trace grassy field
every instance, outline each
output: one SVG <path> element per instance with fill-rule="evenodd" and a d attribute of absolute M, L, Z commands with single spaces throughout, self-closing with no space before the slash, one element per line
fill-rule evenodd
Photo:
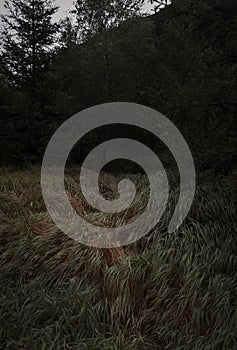
<path fill-rule="evenodd" d="M 171 234 L 167 234 L 167 227 L 178 192 L 173 190 L 166 213 L 151 234 L 130 246 L 107 250 L 86 247 L 71 240 L 55 227 L 47 213 L 41 194 L 39 169 L 13 172 L 6 169 L 0 169 L 0 340 L 0 348 L 14 350 L 84 350 L 110 349 L 133 350 L 153 349 L 218 350 L 237 350 L 237 276 L 236 203 L 234 183 L 231 179 L 220 178 L 214 181 L 202 180 L 198 186 L 195 201 L 188 217 L 179 230 Z M 78 213 L 98 224 L 106 222 L 111 224 L 111 217 L 97 214 L 87 207 L 81 196 L 76 171 L 72 171 L 66 178 L 66 187 L 72 204 Z M 101 187 L 104 195 L 109 197 L 117 181 L 110 175 L 103 174 Z M 140 212 L 144 205 L 143 201 L 138 201 L 133 204 L 132 212 Z M 142 175 L 132 177 L 140 186 L 141 190 L 146 181 Z"/>

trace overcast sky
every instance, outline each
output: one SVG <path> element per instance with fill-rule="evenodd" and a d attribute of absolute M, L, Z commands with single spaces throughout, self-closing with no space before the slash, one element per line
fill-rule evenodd
<path fill-rule="evenodd" d="M 60 18 L 65 17 L 65 16 L 69 10 L 73 8 L 73 0 L 55 0 L 55 3 L 60 6 L 60 7 L 59 11 L 57 15 L 57 19 Z M 0 13 L 3 14 L 4 14 L 4 0 L 0 0 Z M 146 10 L 149 10 L 151 7 L 151 5 L 147 4 L 145 7 Z"/>

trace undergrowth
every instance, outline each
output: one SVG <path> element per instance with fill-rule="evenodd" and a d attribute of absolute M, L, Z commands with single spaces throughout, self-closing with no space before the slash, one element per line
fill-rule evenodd
<path fill-rule="evenodd" d="M 188 217 L 179 230 L 171 234 L 167 233 L 167 227 L 177 194 L 175 190 L 171 196 L 166 214 L 150 234 L 130 246 L 113 249 L 99 249 L 87 247 L 73 241 L 58 230 L 52 222 L 46 210 L 41 193 L 39 172 L 36 168 L 28 171 L 11 172 L 1 168 L 0 175 L 0 322 L 0 348 L 14 350 L 67 350 L 128 349 L 203 350 L 232 350 L 237 349 L 236 327 L 237 323 L 237 280 L 236 201 L 233 185 L 224 179 L 212 182 L 205 181 L 198 186 L 194 203 Z M 85 205 L 79 189 L 78 178 L 73 172 L 66 177 L 66 185 L 69 198 L 76 211 L 98 224 L 103 221 L 111 225 L 111 216 L 99 215 Z M 101 187 L 103 194 L 109 198 L 116 187 L 116 179 L 109 175 L 104 174 Z M 144 202 L 138 201 L 133 204 L 132 213 L 139 212 L 144 208 Z M 133 176 L 142 190 L 143 175 Z"/>

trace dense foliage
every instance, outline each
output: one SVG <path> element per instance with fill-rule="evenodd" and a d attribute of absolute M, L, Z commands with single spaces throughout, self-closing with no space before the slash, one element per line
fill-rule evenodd
<path fill-rule="evenodd" d="M 111 101 L 127 101 L 139 103 L 155 108 L 172 120 L 179 128 L 189 143 L 199 169 L 207 169 L 211 166 L 219 171 L 230 171 L 230 165 L 236 161 L 233 155 L 236 148 L 236 120 L 235 116 L 237 96 L 236 76 L 237 10 L 236 1 L 204 0 L 175 0 L 154 15 L 146 17 L 138 15 L 141 1 L 111 2 L 105 1 L 105 6 L 89 0 L 76 1 L 72 17 L 61 21 L 53 57 L 51 52 L 50 66 L 37 74 L 37 93 L 32 98 L 32 89 L 28 90 L 15 84 L 15 79 L 7 79 L 10 62 L 6 66 L 3 51 L 1 62 L 1 75 L 0 106 L 2 122 L 1 153 L 1 163 L 6 164 L 13 163 L 19 166 L 26 163 L 36 163 L 41 161 L 44 150 L 52 134 L 61 123 L 75 113 L 90 106 Z M 50 17 L 55 9 L 52 4 L 52 9 L 46 24 L 39 22 L 39 26 L 48 26 L 51 22 L 51 29 L 41 32 L 50 36 L 46 39 L 51 41 L 51 34 L 55 27 Z M 29 32 L 27 27 L 17 29 L 25 35 Z M 4 38 L 3 46 L 12 43 Z M 98 135 L 92 135 L 91 140 L 97 141 Z M 144 136 L 144 142 L 149 141 L 149 137 Z M 29 66 L 24 63 L 24 70 Z"/>

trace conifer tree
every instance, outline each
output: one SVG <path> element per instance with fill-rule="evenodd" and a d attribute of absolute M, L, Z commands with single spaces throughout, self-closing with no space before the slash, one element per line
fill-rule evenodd
<path fill-rule="evenodd" d="M 3 57 L 11 74 L 11 78 L 13 83 L 18 86 L 22 86 L 30 89 L 34 91 L 37 85 L 37 81 L 48 68 L 51 60 L 55 38 L 59 26 L 53 22 L 53 17 L 59 7 L 54 5 L 53 0 L 6 0 L 4 4 L 7 13 L 2 18 L 3 23 L 2 40 Z"/>

